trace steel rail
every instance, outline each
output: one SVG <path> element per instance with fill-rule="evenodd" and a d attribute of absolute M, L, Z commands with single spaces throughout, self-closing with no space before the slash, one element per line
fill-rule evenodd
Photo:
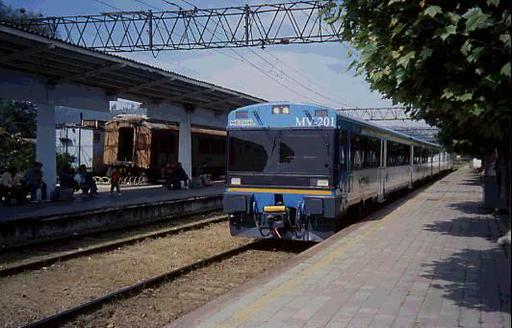
<path fill-rule="evenodd" d="M 120 240 L 100 245 L 78 250 L 75 250 L 42 259 L 29 262 L 18 265 L 5 268 L 0 270 L 0 277 L 17 274 L 25 271 L 39 269 L 43 267 L 51 265 L 55 263 L 64 261 L 80 257 L 104 252 L 112 250 L 122 246 L 126 246 L 131 245 L 146 239 L 152 239 L 165 236 L 173 235 L 181 232 L 199 229 L 207 225 L 227 221 L 227 215 L 221 215 L 209 219 L 164 229 L 132 237 L 124 238 Z"/>
<path fill-rule="evenodd" d="M 87 302 L 70 308 L 63 311 L 37 321 L 26 324 L 22 328 L 54 327 L 60 324 L 67 322 L 80 315 L 87 313 L 108 303 L 139 293 L 146 288 L 161 284 L 169 280 L 174 280 L 195 270 L 230 257 L 234 256 L 268 242 L 276 242 L 276 240 L 268 239 L 261 239 L 226 251 L 170 271 L 139 282 L 119 289 L 115 291 Z M 432 176 L 432 180 L 426 179 L 420 182 L 421 187 L 414 191 L 411 195 L 419 192 L 454 170 L 447 170 Z M 404 198 L 407 200 L 407 197 L 392 197 L 378 207 L 379 210 L 383 210 L 383 213 L 389 213 L 392 209 L 387 208 L 384 204 L 389 204 Z M 373 209 L 368 208 L 369 212 L 364 215 L 368 215 L 376 211 Z M 287 241 L 289 246 L 293 247 L 293 241 Z M 361 215 L 357 215 L 357 220 L 361 219 Z M 303 242 L 298 242 L 298 244 L 303 244 Z M 355 223 L 351 222 L 349 226 Z"/>
<path fill-rule="evenodd" d="M 27 328 L 54 327 L 58 325 L 69 321 L 77 316 L 81 315 L 110 302 L 136 294 L 147 288 L 161 284 L 169 280 L 174 280 L 179 277 L 189 273 L 195 270 L 236 255 L 251 249 L 257 245 L 262 244 L 263 240 L 258 240 L 226 251 L 167 272 L 125 287 L 123 287 L 115 291 L 89 301 L 70 308 L 45 318 L 28 324 L 22 327 Z"/>

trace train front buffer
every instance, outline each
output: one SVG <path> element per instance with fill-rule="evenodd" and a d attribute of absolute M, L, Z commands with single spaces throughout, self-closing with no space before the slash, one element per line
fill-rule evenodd
<path fill-rule="evenodd" d="M 336 232 L 339 224 L 339 219 L 342 209 L 341 197 L 333 192 L 327 191 L 320 195 L 312 195 L 296 193 L 290 194 L 274 192 L 261 192 L 257 191 L 241 192 L 228 190 L 224 193 L 223 204 L 224 212 L 228 214 L 231 236 L 245 236 L 255 238 L 263 238 L 286 239 L 310 241 L 322 241 Z"/>

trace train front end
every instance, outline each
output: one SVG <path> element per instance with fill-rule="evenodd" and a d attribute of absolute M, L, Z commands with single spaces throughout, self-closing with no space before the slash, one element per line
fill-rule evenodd
<path fill-rule="evenodd" d="M 247 236 L 257 238 L 269 238 L 320 241 L 335 233 L 342 206 L 342 199 L 336 187 L 338 174 L 335 162 L 337 155 L 336 135 L 337 117 L 333 110 L 314 106 L 300 104 L 268 103 L 244 107 L 230 113 L 228 119 L 228 156 L 226 186 L 223 201 L 224 212 L 229 214 L 230 231 L 233 236 Z"/>

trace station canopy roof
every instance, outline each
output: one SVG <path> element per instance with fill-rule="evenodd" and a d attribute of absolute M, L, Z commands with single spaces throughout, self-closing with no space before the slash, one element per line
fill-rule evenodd
<path fill-rule="evenodd" d="M 52 83 L 62 83 L 66 82 L 92 86 L 104 89 L 110 94 L 119 97 L 143 102 L 148 101 L 183 104 L 194 107 L 198 107 L 217 112 L 225 112 L 240 107 L 266 101 L 260 98 L 158 68 L 129 59 L 85 48 L 37 34 L 0 22 L 0 67 L 36 74 L 45 77 Z"/>

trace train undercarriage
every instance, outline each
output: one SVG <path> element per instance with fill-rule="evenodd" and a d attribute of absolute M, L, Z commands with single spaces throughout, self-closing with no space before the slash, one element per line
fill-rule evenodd
<path fill-rule="evenodd" d="M 306 213 L 303 204 L 296 207 L 289 207 L 282 205 L 264 206 L 262 211 L 253 210 L 248 212 L 246 211 L 240 211 L 229 214 L 230 233 L 234 236 L 240 235 L 255 238 L 262 238 L 283 239 L 307 241 L 321 241 L 333 235 L 338 229 L 340 220 L 336 218 L 327 218 L 320 214 Z"/>

